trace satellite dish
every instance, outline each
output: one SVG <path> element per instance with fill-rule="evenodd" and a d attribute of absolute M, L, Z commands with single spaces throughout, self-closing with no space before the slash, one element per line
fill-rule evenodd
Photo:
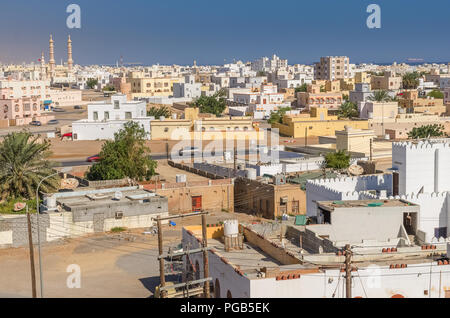
<path fill-rule="evenodd" d="M 355 164 L 356 165 L 351 165 L 348 169 L 349 174 L 353 175 L 354 176 L 358 176 L 363 174 L 364 172 L 364 168 L 360 166 Z"/>
<path fill-rule="evenodd" d="M 123 196 L 122 192 L 118 191 L 116 191 L 114 195 L 114 199 L 119 200 L 121 200 Z"/>

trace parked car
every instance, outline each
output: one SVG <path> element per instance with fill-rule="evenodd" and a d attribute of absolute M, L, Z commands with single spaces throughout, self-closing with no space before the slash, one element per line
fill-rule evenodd
<path fill-rule="evenodd" d="M 55 119 L 51 120 L 48 122 L 48 125 L 54 125 L 59 123 L 59 121 Z"/>
<path fill-rule="evenodd" d="M 99 162 L 101 159 L 99 155 L 96 155 L 88 157 L 86 161 L 89 162 Z"/>
<path fill-rule="evenodd" d="M 71 133 L 66 133 L 61 136 L 61 140 L 63 140 L 65 138 L 71 138 L 72 139 L 73 138 L 73 134 Z"/>
<path fill-rule="evenodd" d="M 54 107 L 53 110 L 53 112 L 66 112 L 66 110 L 58 107 Z"/>
<path fill-rule="evenodd" d="M 30 121 L 30 125 L 35 126 L 40 126 L 43 124 L 39 121 L 32 121 L 31 123 Z"/>
<path fill-rule="evenodd" d="M 73 107 L 75 108 L 73 109 L 81 109 L 83 108 L 79 105 L 77 105 Z"/>
<path fill-rule="evenodd" d="M 201 152 L 198 147 L 186 147 L 182 149 L 180 149 L 179 154 L 181 156 L 190 155 L 188 154 L 192 155 L 190 156 L 201 155 Z"/>

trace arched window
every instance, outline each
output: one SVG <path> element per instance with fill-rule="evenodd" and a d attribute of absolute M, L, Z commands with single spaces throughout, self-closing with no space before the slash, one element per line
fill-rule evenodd
<path fill-rule="evenodd" d="M 214 287 L 214 290 L 215 298 L 221 298 L 220 291 L 220 283 L 218 279 L 216 279 Z"/>
<path fill-rule="evenodd" d="M 15 106 L 15 112 L 19 112 L 20 110 L 19 106 L 17 103 Z"/>

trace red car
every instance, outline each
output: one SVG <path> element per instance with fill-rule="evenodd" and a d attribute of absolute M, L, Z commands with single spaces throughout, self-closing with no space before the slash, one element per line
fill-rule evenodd
<path fill-rule="evenodd" d="M 61 141 L 62 140 L 65 138 L 71 138 L 72 139 L 73 138 L 73 134 L 71 133 L 65 133 L 67 134 L 63 134 L 61 137 Z"/>
<path fill-rule="evenodd" d="M 97 162 L 101 160 L 100 156 L 98 155 L 93 155 L 95 156 L 91 156 L 87 158 L 87 162 Z"/>

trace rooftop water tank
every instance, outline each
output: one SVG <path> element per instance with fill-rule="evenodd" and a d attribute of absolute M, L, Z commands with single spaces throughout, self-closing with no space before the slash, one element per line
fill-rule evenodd
<path fill-rule="evenodd" d="M 257 176 L 257 172 L 256 169 L 250 168 L 248 169 L 247 170 L 247 178 L 251 180 L 256 180 Z"/>
<path fill-rule="evenodd" d="M 235 236 L 239 234 L 239 224 L 237 219 L 234 219 L 230 220 L 225 220 L 224 223 L 224 236 Z"/>
<path fill-rule="evenodd" d="M 186 175 L 184 174 L 177 174 L 176 177 L 176 182 L 179 183 L 185 183 L 186 181 Z"/>
<path fill-rule="evenodd" d="M 44 204 L 49 210 L 57 208 L 56 207 L 56 197 L 54 196 L 46 196 L 44 199 Z"/>

